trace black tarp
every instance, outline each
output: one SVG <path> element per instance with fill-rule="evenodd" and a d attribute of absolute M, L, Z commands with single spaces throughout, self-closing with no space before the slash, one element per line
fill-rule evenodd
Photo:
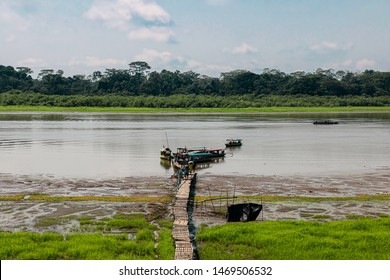
<path fill-rule="evenodd" d="M 228 206 L 227 221 L 230 222 L 237 222 L 254 221 L 262 210 L 262 206 L 261 204 L 249 203 L 243 203 L 241 204 L 235 204 Z"/>

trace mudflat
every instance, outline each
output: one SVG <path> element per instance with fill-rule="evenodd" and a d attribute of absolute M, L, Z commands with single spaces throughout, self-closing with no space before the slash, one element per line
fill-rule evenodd
<path fill-rule="evenodd" d="M 206 201 L 210 198 L 237 196 L 235 203 L 250 201 L 255 197 L 257 202 L 264 196 L 264 210 L 257 220 L 274 220 L 291 219 L 314 220 L 333 220 L 346 219 L 351 216 L 359 216 L 378 217 L 382 215 L 390 215 L 390 208 L 388 198 L 390 194 L 390 172 L 386 169 L 357 174 L 340 174 L 320 176 L 222 176 L 209 173 L 198 175 L 196 190 L 197 201 L 194 216 L 195 225 L 226 223 L 224 213 L 227 204 L 232 204 L 234 199 Z M 52 231 L 64 233 L 77 229 L 77 221 L 68 217 L 85 217 L 100 219 L 120 213 L 137 213 L 152 214 L 167 209 L 167 218 L 172 218 L 171 205 L 176 179 L 161 177 L 128 177 L 102 180 L 55 178 L 43 175 L 37 176 L 6 174 L 0 174 L 0 230 L 9 231 Z M 384 195 L 385 199 L 353 199 L 362 195 L 379 195 Z M 62 222 L 45 225 L 41 222 L 48 219 L 57 219 Z M 283 197 L 283 199 L 270 200 L 269 197 Z"/>
<path fill-rule="evenodd" d="M 200 177 L 197 184 L 196 195 L 204 197 L 206 207 L 202 207 L 202 202 L 198 203 L 195 221 L 199 224 L 203 223 L 207 224 L 222 223 L 226 221 L 224 215 L 214 213 L 221 209 L 226 209 L 226 204 L 248 202 L 262 202 L 263 208 L 261 215 L 257 220 L 284 220 L 288 219 L 305 220 L 339 220 L 354 216 L 378 217 L 382 215 L 390 215 L 390 207 L 389 203 L 390 193 L 390 172 L 386 169 L 364 173 L 338 174 L 323 176 L 219 176 L 208 175 Z M 233 199 L 210 202 L 207 197 L 224 197 L 222 196 L 237 197 L 233 202 Z M 354 199 L 364 195 L 374 196 L 383 195 L 380 199 Z M 251 197 L 256 197 L 255 201 Z"/>

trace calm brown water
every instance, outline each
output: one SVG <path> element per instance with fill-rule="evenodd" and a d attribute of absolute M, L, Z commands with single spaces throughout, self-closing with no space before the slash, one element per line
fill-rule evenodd
<path fill-rule="evenodd" d="M 371 171 L 390 168 L 390 113 L 313 115 L 288 114 L 280 115 L 193 115 L 147 114 L 55 113 L 46 114 L 38 113 L 0 113 L 0 173 L 43 175 L 59 177 L 90 178 L 109 178 L 131 176 L 169 176 L 174 173 L 171 168 L 160 162 L 159 151 L 162 146 L 167 145 L 166 134 L 170 148 L 198 146 L 222 148 L 226 138 L 243 138 L 243 146 L 236 149 L 228 149 L 226 158 L 197 171 L 200 173 L 208 172 L 221 175 L 246 175 L 250 174 L 263 175 L 284 175 L 297 174 L 302 175 L 359 172 Z M 317 126 L 312 124 L 313 120 L 324 117 L 339 121 L 338 125 Z"/>

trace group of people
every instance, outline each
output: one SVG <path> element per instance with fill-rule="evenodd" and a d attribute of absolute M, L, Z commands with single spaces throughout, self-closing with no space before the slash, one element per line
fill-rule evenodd
<path fill-rule="evenodd" d="M 187 164 L 178 171 L 180 176 L 183 178 L 188 178 L 188 177 L 190 173 L 190 169 L 188 164 Z"/>

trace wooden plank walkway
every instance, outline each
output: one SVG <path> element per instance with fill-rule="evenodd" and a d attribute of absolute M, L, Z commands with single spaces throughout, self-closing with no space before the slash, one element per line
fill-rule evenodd
<path fill-rule="evenodd" d="M 190 196 L 191 186 L 194 181 L 196 177 L 196 174 L 190 174 L 187 179 L 182 179 L 180 186 L 177 191 L 175 198 L 175 203 L 173 207 L 173 211 L 174 219 L 172 235 L 175 243 L 175 260 L 192 260 L 194 253 L 193 246 L 190 237 L 189 227 L 189 223 L 188 204 Z"/>

